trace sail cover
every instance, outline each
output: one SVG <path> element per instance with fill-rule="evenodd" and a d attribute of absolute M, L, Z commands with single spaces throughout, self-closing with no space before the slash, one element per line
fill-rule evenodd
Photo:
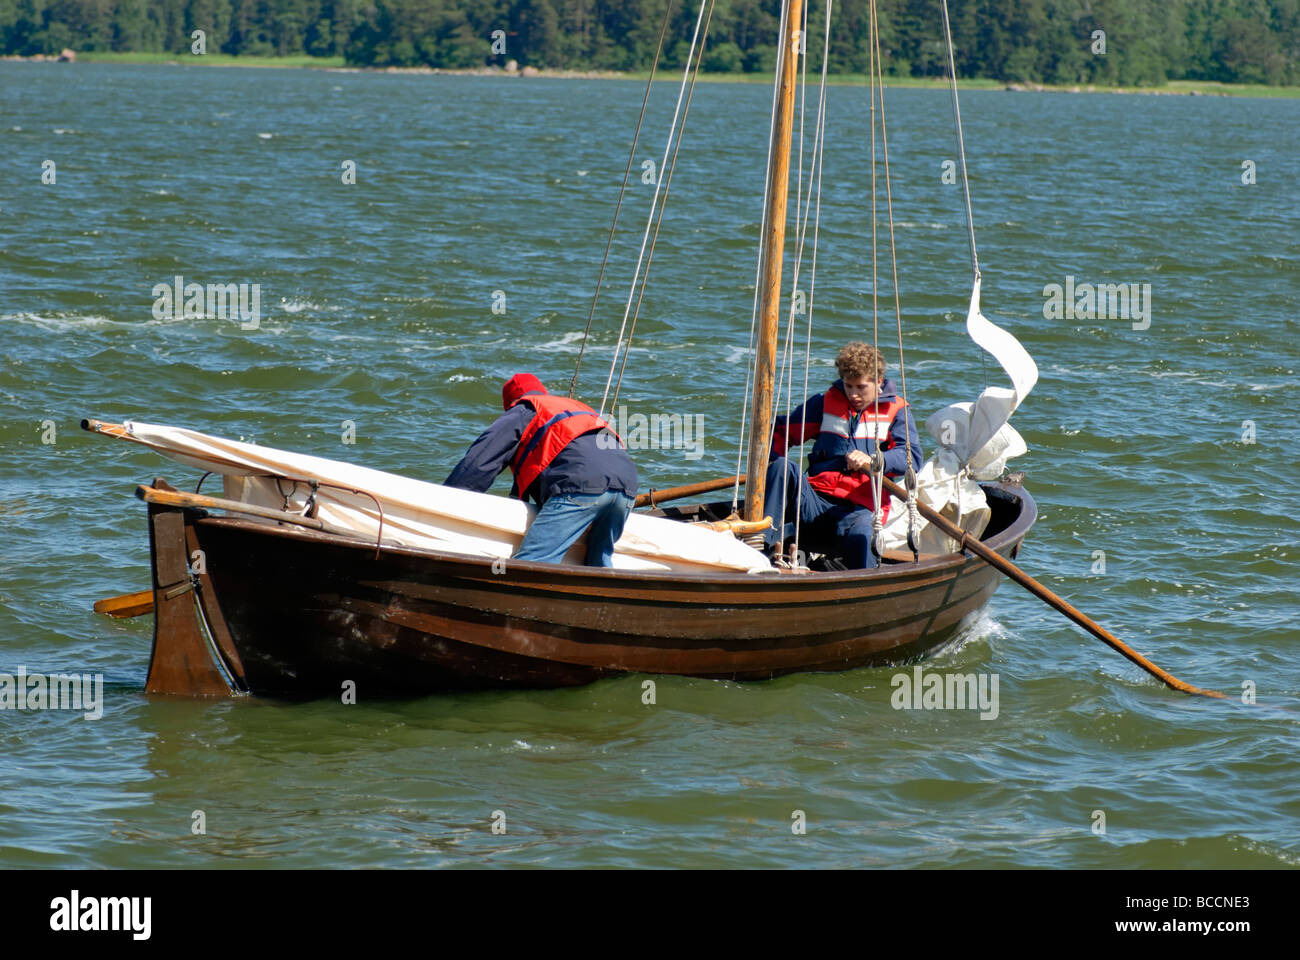
<path fill-rule="evenodd" d="M 1020 342 L 1011 333 L 986 319 L 980 311 L 981 282 L 975 279 L 965 326 L 972 340 L 995 358 L 1011 381 L 1011 387 L 988 386 L 974 402 L 953 403 L 929 416 L 925 427 L 939 446 L 918 474 L 918 500 L 936 510 L 976 538 L 982 534 L 992 514 L 983 491 L 976 480 L 997 480 L 1009 459 L 1028 452 L 1022 437 L 1007 421 L 1036 384 L 1038 376 L 1036 364 Z M 884 533 L 885 549 L 903 549 L 907 546 L 908 516 L 906 505 L 894 497 Z M 922 552 L 954 553 L 957 543 L 922 519 L 919 545 Z"/>
<path fill-rule="evenodd" d="M 184 464 L 222 475 L 226 498 L 280 510 L 304 511 L 313 481 L 317 481 L 316 514 L 327 531 L 375 540 L 381 524 L 377 503 L 382 506 L 382 544 L 427 549 L 478 557 L 509 558 L 519 544 L 537 509 L 516 499 L 462 490 L 339 461 L 275 449 L 170 426 L 126 422 L 127 437 Z M 613 565 L 620 569 L 710 572 L 769 572 L 773 569 L 764 555 L 727 534 L 696 525 L 632 513 L 616 546 Z M 585 537 L 570 549 L 564 561 L 581 565 L 585 552 Z"/>

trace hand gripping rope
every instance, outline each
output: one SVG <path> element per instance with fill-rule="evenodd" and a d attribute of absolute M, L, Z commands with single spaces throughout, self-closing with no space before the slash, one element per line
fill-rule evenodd
<path fill-rule="evenodd" d="M 907 495 L 908 519 L 907 545 L 912 552 L 914 561 L 919 561 L 919 536 L 921 521 L 917 500 L 917 476 L 912 463 L 909 457 L 905 478 L 905 483 Z"/>
<path fill-rule="evenodd" d="M 872 546 L 878 557 L 883 557 L 884 548 L 883 531 L 883 512 L 881 506 L 883 496 L 884 458 L 883 454 L 878 445 L 873 454 L 870 469 L 870 479 L 873 505 L 872 536 Z"/>

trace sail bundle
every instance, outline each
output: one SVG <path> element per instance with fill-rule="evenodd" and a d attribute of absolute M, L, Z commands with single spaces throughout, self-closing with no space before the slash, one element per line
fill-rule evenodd
<path fill-rule="evenodd" d="M 177 427 L 127 421 L 123 437 L 138 442 L 178 462 L 223 476 L 225 498 L 271 509 L 301 513 L 310 509 L 328 532 L 359 537 L 374 543 L 504 560 L 513 554 L 537 511 L 520 500 L 454 488 L 349 463 L 232 440 Z M 759 552 L 730 536 L 705 527 L 634 513 L 629 516 L 612 561 L 615 569 L 693 572 L 771 572 L 770 562 Z M 581 538 L 564 558 L 567 563 L 582 565 L 586 542 Z"/>
<path fill-rule="evenodd" d="M 1026 453 L 1028 448 L 1019 432 L 1007 421 L 1037 383 L 1039 370 L 1026 349 L 1010 332 L 983 317 L 980 307 L 981 281 L 975 280 L 967 315 L 966 328 L 972 340 L 996 359 L 1011 381 L 1011 387 L 988 386 L 974 402 L 956 402 L 937 411 L 926 420 L 926 428 L 939 446 L 917 475 L 917 499 L 950 519 L 973 537 L 980 537 L 992 516 L 986 497 L 978 482 L 999 479 L 1009 459 Z M 885 550 L 902 549 L 907 546 L 908 518 L 905 506 L 895 499 L 883 532 Z M 957 542 L 926 522 L 920 532 L 920 550 L 929 553 L 951 553 L 957 549 Z"/>

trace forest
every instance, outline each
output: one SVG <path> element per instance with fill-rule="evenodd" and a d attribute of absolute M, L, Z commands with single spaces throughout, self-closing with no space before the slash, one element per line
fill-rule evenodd
<path fill-rule="evenodd" d="M 0 0 L 0 55 L 58 54 L 62 50 L 191 54 L 193 31 L 202 29 L 206 51 L 241 56 L 340 56 L 350 65 L 464 68 L 507 64 L 576 70 L 648 71 L 667 7 L 672 7 L 661 64 L 674 67 L 684 62 L 700 5 L 678 0 Z M 1300 83 L 1300 0 L 949 0 L 958 77 L 1014 82 L 1154 86 L 1170 80 L 1216 81 L 1278 85 Z M 780 0 L 714 0 L 702 70 L 721 73 L 771 72 Z M 876 0 L 885 73 L 895 77 L 929 77 L 944 74 L 946 59 L 939 0 Z M 837 0 L 833 5 L 829 71 L 838 74 L 866 74 L 869 65 L 868 0 Z M 822 36 L 827 0 L 811 0 L 810 35 Z M 809 44 L 813 67 L 820 69 L 820 43 Z"/>

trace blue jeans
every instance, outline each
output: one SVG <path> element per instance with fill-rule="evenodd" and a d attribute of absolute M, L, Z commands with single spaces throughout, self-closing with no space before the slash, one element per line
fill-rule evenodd
<path fill-rule="evenodd" d="M 632 509 L 635 499 L 617 490 L 598 494 L 559 494 L 547 499 L 527 530 L 514 559 L 560 563 L 568 549 L 586 532 L 587 536 L 585 564 L 592 566 L 611 567 L 615 544 L 621 535 L 628 515 Z"/>
<path fill-rule="evenodd" d="M 773 518 L 774 527 L 764 532 L 765 542 L 770 548 L 778 541 L 792 539 L 797 501 L 801 538 L 810 549 L 841 556 L 850 568 L 859 569 L 879 566 L 879 560 L 872 547 L 872 510 L 847 501 L 825 496 L 813 488 L 798 464 L 782 456 L 770 461 L 766 477 L 764 514 Z M 786 509 L 781 509 L 783 496 Z"/>

